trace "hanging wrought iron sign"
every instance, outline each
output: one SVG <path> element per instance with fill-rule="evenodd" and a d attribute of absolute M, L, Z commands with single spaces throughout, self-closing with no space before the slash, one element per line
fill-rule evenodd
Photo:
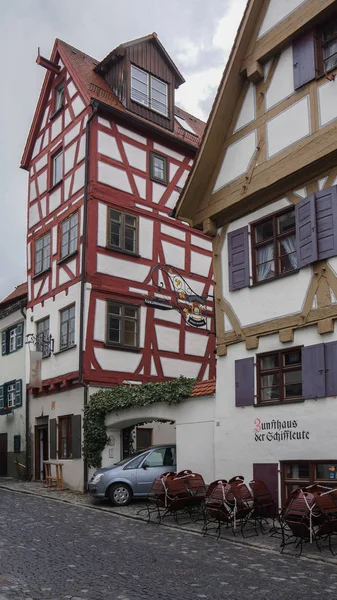
<path fill-rule="evenodd" d="M 209 295 L 201 296 L 195 293 L 195 292 L 176 268 L 170 265 L 158 264 L 152 270 L 152 279 L 160 294 L 156 294 L 152 297 L 144 298 L 144 301 L 147 306 L 161 310 L 178 310 L 188 325 L 195 328 L 203 328 L 207 329 L 207 300 L 214 297 Z"/>

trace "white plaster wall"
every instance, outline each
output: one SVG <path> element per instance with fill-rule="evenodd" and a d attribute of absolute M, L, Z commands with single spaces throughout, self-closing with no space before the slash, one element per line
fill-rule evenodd
<path fill-rule="evenodd" d="M 106 133 L 107 132 L 98 131 L 98 152 L 102 154 L 118 161 L 122 162 L 121 156 L 118 148 L 116 140 L 114 136 Z"/>
<path fill-rule="evenodd" d="M 202 238 L 196 235 L 191 235 L 191 244 L 201 248 L 203 248 L 209 251 L 210 252 L 212 252 L 212 245 L 211 240 L 203 238 Z"/>
<path fill-rule="evenodd" d="M 33 433 L 34 428 L 37 423 L 36 418 L 43 416 L 52 419 L 71 414 L 82 414 L 82 429 L 83 427 L 83 413 L 84 391 L 82 387 L 76 389 L 62 392 L 46 396 L 36 397 L 30 403 L 30 426 Z M 65 486 L 79 491 L 83 491 L 83 458 L 79 459 L 62 459 L 63 467 L 63 474 Z M 83 428 L 82 430 L 82 442 L 83 440 Z"/>
<path fill-rule="evenodd" d="M 53 140 L 61 133 L 62 127 L 62 119 L 63 118 L 59 117 L 57 119 L 53 121 L 51 129 L 51 139 Z"/>
<path fill-rule="evenodd" d="M 265 16 L 258 34 L 258 39 L 266 33 L 285 18 L 298 7 L 303 4 L 308 0 L 270 0 Z"/>
<path fill-rule="evenodd" d="M 128 261 L 112 256 L 97 253 L 97 271 L 103 273 L 129 280 L 140 282 L 144 281 L 149 272 L 150 268 L 148 266 L 139 264 L 135 260 L 135 262 Z"/>
<path fill-rule="evenodd" d="M 293 56 L 292 44 L 282 52 L 265 97 L 266 109 L 268 110 L 280 102 L 294 93 Z"/>
<path fill-rule="evenodd" d="M 139 143 L 146 144 L 148 140 L 144 137 L 126 128 L 119 125 L 117 125 L 117 128 L 120 133 L 130 138 L 139 142 Z"/>
<path fill-rule="evenodd" d="M 98 203 L 98 223 L 97 242 L 98 246 L 104 247 L 106 246 L 107 230 L 107 207 L 106 205 L 102 203 Z"/>
<path fill-rule="evenodd" d="M 185 157 L 179 153 L 168 148 L 156 142 L 154 142 L 153 147 L 154 150 L 171 157 L 178 161 L 182 161 Z"/>
<path fill-rule="evenodd" d="M 50 332 L 54 340 L 54 353 L 49 357 L 42 360 L 42 379 L 47 379 L 78 370 L 78 357 L 80 301 L 80 282 L 68 287 L 68 296 L 64 291 L 56 294 L 54 301 L 52 297 L 45 300 L 44 305 L 38 304 L 34 307 L 34 311 L 30 310 L 27 311 L 27 333 L 36 333 L 36 325 L 37 321 L 49 316 L 50 320 Z M 60 316 L 59 311 L 74 303 L 75 305 L 75 347 L 71 349 L 58 353 L 60 345 Z M 26 372 L 27 380 L 29 379 L 29 356 L 27 360 Z M 30 320 L 33 315 L 33 321 Z"/>
<path fill-rule="evenodd" d="M 211 256 L 206 256 L 197 252 L 191 251 L 191 271 L 205 277 L 208 277 L 209 272 L 211 264 Z"/>
<path fill-rule="evenodd" d="M 228 255 L 228 242 L 226 236 L 221 253 L 221 260 L 223 291 L 223 295 L 230 303 L 243 326 L 299 312 L 302 307 L 311 278 L 311 266 L 300 269 L 298 273 L 263 283 L 261 285 L 244 288 L 231 292 L 229 290 Z M 284 198 L 253 212 L 231 223 L 228 229 L 228 233 L 275 212 L 289 206 L 289 201 Z M 252 275 L 252 268 L 250 264 L 250 275 Z M 251 261 L 251 247 L 249 253 Z"/>
<path fill-rule="evenodd" d="M 49 197 L 49 211 L 50 213 L 60 206 L 61 202 L 61 189 L 59 186 Z"/>
<path fill-rule="evenodd" d="M 185 353 L 187 354 L 204 357 L 208 341 L 208 336 L 190 332 L 191 331 L 185 331 Z"/>
<path fill-rule="evenodd" d="M 138 366 L 142 358 L 142 354 L 132 353 L 127 351 L 105 348 L 95 348 L 94 351 L 96 359 L 103 370 L 130 373 L 134 373 Z"/>
<path fill-rule="evenodd" d="M 176 378 L 182 375 L 186 377 L 195 378 L 197 377 L 202 363 L 196 362 L 192 362 L 184 360 L 162 357 L 161 362 L 164 374 L 165 377 L 169 377 Z"/>
<path fill-rule="evenodd" d="M 146 151 L 126 142 L 123 142 L 123 146 L 126 154 L 129 165 L 138 169 L 142 171 L 146 171 Z"/>
<path fill-rule="evenodd" d="M 84 164 L 75 170 L 72 193 L 73 194 L 74 194 L 84 186 L 85 169 L 85 165 Z"/>
<path fill-rule="evenodd" d="M 172 265 L 178 268 L 183 269 L 185 268 L 185 248 L 180 246 L 175 245 L 165 241 L 162 242 L 165 259 L 166 264 Z"/>
<path fill-rule="evenodd" d="M 70 145 L 64 153 L 64 172 L 65 174 L 69 172 L 72 169 L 74 165 L 74 161 L 75 153 L 77 145 L 77 142 L 74 142 L 74 143 Z"/>
<path fill-rule="evenodd" d="M 334 120 L 337 118 L 337 81 L 336 80 L 330 81 L 324 83 L 318 87 L 319 116 L 319 122 L 321 127 Z"/>
<path fill-rule="evenodd" d="M 135 180 L 136 185 L 140 198 L 144 199 L 145 201 L 146 197 L 146 179 L 137 175 L 133 174 L 134 182 Z"/>
<path fill-rule="evenodd" d="M 176 329 L 172 329 L 172 328 L 159 325 L 155 325 L 158 348 L 159 350 L 175 352 L 178 353 L 179 351 L 179 345 L 180 331 Z"/>
<path fill-rule="evenodd" d="M 140 217 L 139 220 L 139 253 L 142 257 L 147 259 L 152 260 L 153 256 L 153 220 Z"/>
<path fill-rule="evenodd" d="M 36 162 L 35 167 L 37 173 L 45 166 L 47 165 L 48 159 L 48 154 L 44 154 L 44 156 L 42 157 Z"/>
<path fill-rule="evenodd" d="M 106 330 L 106 302 L 96 298 L 95 318 L 94 329 L 94 340 L 98 341 L 105 342 Z"/>
<path fill-rule="evenodd" d="M 233 133 L 237 132 L 239 130 L 251 122 L 256 118 L 256 107 L 255 103 L 256 93 L 256 89 L 254 84 L 250 83 L 245 96 Z"/>
<path fill-rule="evenodd" d="M 80 96 L 79 95 L 73 100 L 72 105 L 72 107 L 76 118 L 85 108 L 85 105 Z"/>
<path fill-rule="evenodd" d="M 140 428 L 152 428 L 152 445 L 167 444 L 176 444 L 176 428 L 175 424 L 155 422 L 151 423 L 151 422 L 139 427 Z"/>
<path fill-rule="evenodd" d="M 37 177 L 37 181 L 39 193 L 39 195 L 41 195 L 46 191 L 47 187 L 47 171 L 44 171 L 42 174 Z"/>
<path fill-rule="evenodd" d="M 257 144 L 257 136 L 256 129 L 227 148 L 213 191 L 216 191 L 228 183 L 234 180 L 246 172 L 248 168 L 253 155 L 255 152 Z"/>
<path fill-rule="evenodd" d="M 34 225 L 39 222 L 39 219 L 38 204 L 36 203 L 30 207 L 29 210 L 29 228 L 30 228 Z"/>
<path fill-rule="evenodd" d="M 309 95 L 302 99 L 267 122 L 267 154 L 269 158 L 310 134 L 310 130 Z"/>
<path fill-rule="evenodd" d="M 217 384 L 215 422 L 215 437 L 216 477 L 229 478 L 240 473 L 249 481 L 253 474 L 252 463 L 273 463 L 283 460 L 328 460 L 335 459 L 335 451 L 337 407 L 336 398 L 326 398 L 290 404 L 254 407 L 254 406 L 235 408 L 235 360 L 255 356 L 255 354 L 294 347 L 332 341 L 336 339 L 335 333 L 319 336 L 316 326 L 296 330 L 294 342 L 282 345 L 277 334 L 260 338 L 258 351 L 247 351 L 242 343 L 229 346 L 227 356 L 217 359 Z M 254 430 L 256 426 L 253 421 L 257 418 L 268 423 L 272 420 L 286 421 L 295 420 L 299 423 L 297 431 L 309 431 L 309 439 L 285 441 L 256 441 Z M 241 441 L 238 453 L 238 436 Z"/>
<path fill-rule="evenodd" d="M 110 186 L 121 190 L 127 192 L 132 193 L 131 187 L 126 173 L 125 171 L 112 166 L 102 162 L 98 160 L 98 181 L 105 184 Z"/>
<path fill-rule="evenodd" d="M 186 235 L 185 231 L 182 231 L 176 227 L 174 228 L 162 223 L 160 227 L 163 234 L 185 241 L 186 239 Z"/>
<path fill-rule="evenodd" d="M 64 145 L 66 146 L 79 134 L 80 130 L 81 123 L 79 122 L 71 128 L 69 132 L 65 134 L 64 139 Z"/>

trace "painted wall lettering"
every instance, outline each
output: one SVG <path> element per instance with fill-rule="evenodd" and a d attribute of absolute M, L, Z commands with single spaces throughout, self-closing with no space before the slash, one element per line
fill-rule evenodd
<path fill-rule="evenodd" d="M 254 438 L 256 442 L 279 442 L 297 440 L 310 440 L 310 432 L 305 430 L 301 430 L 297 421 L 295 420 L 272 420 L 268 422 L 262 420 L 259 418 L 254 419 Z"/>

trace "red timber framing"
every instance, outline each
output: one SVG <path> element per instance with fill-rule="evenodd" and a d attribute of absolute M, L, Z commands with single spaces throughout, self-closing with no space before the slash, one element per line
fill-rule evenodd
<path fill-rule="evenodd" d="M 35 312 L 48 301 L 54 304 L 56 313 L 70 303 L 68 296 L 72 286 L 80 283 L 83 268 L 87 293 L 84 318 L 83 382 L 94 386 L 122 384 L 126 379 L 141 382 L 165 380 L 181 374 L 206 379 L 215 378 L 215 338 L 206 331 L 193 329 L 176 313 L 160 313 L 144 305 L 144 298 L 158 291 L 151 278 L 151 270 L 157 263 L 174 264 L 199 295 L 209 295 L 213 293 L 211 240 L 170 216 L 192 165 L 197 147 L 175 143 L 172 133 L 160 134 L 130 122 L 124 113 L 112 115 L 101 106 L 91 122 L 88 163 L 87 210 L 87 224 L 83 223 L 86 123 L 93 109 L 80 77 L 71 64 L 68 56 L 57 43 L 50 60 L 62 64 L 58 75 L 47 74 L 21 166 L 29 170 L 28 219 L 27 243 L 29 300 L 28 306 L 36 321 Z M 131 351 L 106 346 L 106 314 L 102 322 L 102 306 L 106 307 L 108 300 L 140 306 L 140 347 Z M 104 211 L 107 218 L 109 208 L 137 217 L 139 225 L 139 254 L 133 255 L 109 248 L 106 240 L 107 219 L 102 230 L 100 219 Z M 77 248 L 65 259 L 61 259 L 61 243 L 62 223 L 74 213 L 78 214 Z M 60 391 L 65 387 L 79 385 L 72 368 L 70 373 L 57 372 L 54 377 L 44 379 L 39 394 Z M 36 276 L 35 271 L 36 242 L 50 232 L 50 265 Z M 151 181 L 150 151 L 165 157 L 167 162 L 168 184 Z M 53 156 L 62 149 L 62 179 L 52 187 Z M 55 115 L 55 87 L 64 81 L 64 105 Z M 85 225 L 87 232 L 85 265 L 81 265 L 83 233 Z M 213 307 L 211 297 L 208 304 L 209 330 L 214 330 Z M 108 169 L 115 176 L 109 181 L 103 181 L 99 170 Z M 122 368 L 115 368 L 117 354 L 121 365 L 121 351 L 125 357 Z M 59 331 L 58 324 L 50 332 L 57 342 Z M 98 135 L 105 136 L 105 145 L 98 146 Z M 141 233 L 144 222 L 152 236 Z M 175 338 L 171 348 L 168 340 Z M 79 328 L 78 313 L 75 327 Z M 45 361 L 55 360 L 53 355 Z M 81 304 L 79 296 L 75 302 Z"/>

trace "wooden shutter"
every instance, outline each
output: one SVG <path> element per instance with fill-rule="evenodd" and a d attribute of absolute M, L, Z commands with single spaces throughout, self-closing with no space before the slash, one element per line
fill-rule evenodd
<path fill-rule="evenodd" d="M 2 355 L 6 355 L 7 353 L 7 332 L 5 331 L 3 331 L 1 335 L 2 347 Z"/>
<path fill-rule="evenodd" d="M 16 345 L 17 349 L 22 348 L 23 344 L 23 323 L 19 323 L 17 326 L 17 332 Z"/>
<path fill-rule="evenodd" d="M 235 404 L 237 407 L 248 406 L 254 406 L 254 357 L 234 361 L 235 362 Z"/>
<path fill-rule="evenodd" d="M 56 454 L 57 446 L 56 448 L 57 434 L 57 428 L 56 419 L 50 419 L 49 423 L 50 433 L 50 459 L 56 459 Z"/>
<path fill-rule="evenodd" d="M 325 365 L 326 387 L 326 396 L 337 396 L 337 341 L 324 344 L 325 348 Z"/>
<path fill-rule="evenodd" d="M 81 458 L 81 415 L 71 415 L 71 436 L 72 458 L 77 459 Z"/>
<path fill-rule="evenodd" d="M 4 385 L 1 385 L 0 388 L 0 409 L 3 409 L 5 405 L 4 402 Z"/>
<path fill-rule="evenodd" d="M 249 286 L 250 281 L 249 278 L 249 255 L 248 232 L 248 227 L 246 226 L 232 232 L 228 233 L 228 253 L 229 275 L 229 290 L 232 291 Z"/>
<path fill-rule="evenodd" d="M 324 344 L 315 344 L 317 345 L 307 346 L 302 348 L 302 395 L 304 399 L 313 398 L 320 398 L 326 396 L 325 371 L 325 357 Z"/>
<path fill-rule="evenodd" d="M 277 507 L 278 507 L 279 490 L 278 465 L 277 463 L 254 463 L 253 466 L 253 479 L 256 481 L 263 481 L 266 485 L 275 502 Z"/>
<path fill-rule="evenodd" d="M 314 31 L 310 31 L 293 41 L 293 61 L 294 85 L 295 91 L 316 77 L 315 50 Z"/>
<path fill-rule="evenodd" d="M 300 268 L 312 263 L 318 259 L 316 223 L 315 196 L 316 195 L 312 194 L 299 202 L 296 206 L 296 233 L 297 259 L 298 267 Z"/>
<path fill-rule="evenodd" d="M 22 380 L 20 379 L 21 380 L 16 380 L 15 391 L 16 389 L 16 397 L 15 406 L 18 407 L 22 406 Z"/>
<path fill-rule="evenodd" d="M 318 258 L 319 260 L 328 258 L 337 255 L 337 186 L 333 186 L 325 190 L 315 193 L 316 205 L 316 216 L 317 238 Z"/>

